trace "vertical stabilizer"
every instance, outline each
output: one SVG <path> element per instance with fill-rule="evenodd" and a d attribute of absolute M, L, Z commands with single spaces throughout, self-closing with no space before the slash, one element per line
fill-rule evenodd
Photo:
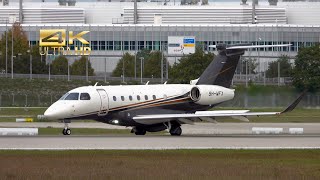
<path fill-rule="evenodd" d="M 226 49 L 226 45 L 219 45 L 216 47 L 218 50 L 218 54 L 209 65 L 202 74 L 199 79 L 197 83 L 198 85 L 202 84 L 211 85 L 217 85 L 225 87 L 230 87 L 234 75 L 240 58 L 240 56 L 244 54 L 245 49 Z"/>

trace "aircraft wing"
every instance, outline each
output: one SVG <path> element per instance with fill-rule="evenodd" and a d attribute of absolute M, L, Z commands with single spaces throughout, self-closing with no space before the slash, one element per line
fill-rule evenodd
<path fill-rule="evenodd" d="M 250 121 L 246 118 L 249 116 L 261 116 L 278 115 L 286 113 L 291 111 L 296 107 L 303 97 L 305 95 L 306 91 L 304 91 L 295 101 L 284 110 L 280 112 L 249 112 L 249 110 L 232 110 L 210 111 L 196 111 L 195 113 L 175 114 L 161 114 L 145 115 L 141 115 L 133 117 L 133 120 L 138 123 L 149 125 L 152 124 L 168 122 L 174 120 L 180 121 L 180 122 L 188 124 L 193 124 L 194 121 L 199 119 L 205 121 L 211 122 L 215 122 L 214 118 L 219 117 L 229 117 L 243 121 L 247 122 Z"/>

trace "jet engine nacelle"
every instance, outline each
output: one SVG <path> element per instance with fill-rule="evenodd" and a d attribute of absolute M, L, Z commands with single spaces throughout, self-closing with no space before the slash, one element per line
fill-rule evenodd
<path fill-rule="evenodd" d="M 229 100 L 233 99 L 234 95 L 234 90 L 219 86 L 213 85 L 198 85 L 191 88 L 190 95 L 191 99 L 197 104 L 204 105 L 210 105 L 220 103 Z"/>

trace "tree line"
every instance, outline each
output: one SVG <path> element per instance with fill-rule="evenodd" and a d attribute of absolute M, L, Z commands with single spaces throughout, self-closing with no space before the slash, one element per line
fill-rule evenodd
<path fill-rule="evenodd" d="M 38 44 L 29 46 L 28 38 L 25 32 L 19 23 L 14 23 L 11 29 L 9 29 L 6 33 L 2 34 L 0 42 L 0 50 L 1 54 L 0 59 L 0 72 L 5 72 L 7 63 L 7 73 L 11 73 L 11 54 L 13 54 L 13 70 L 14 73 L 26 74 L 30 73 L 30 55 L 32 55 L 32 74 L 45 74 L 49 73 L 49 65 L 47 60 L 45 56 L 41 56 L 39 52 L 39 48 Z M 54 58 L 54 60 L 50 61 L 51 74 L 62 75 L 68 75 L 68 59 L 63 56 L 59 56 Z M 70 75 L 86 75 L 86 65 L 87 57 L 83 56 L 74 61 L 70 66 Z M 89 75 L 94 75 L 94 70 L 91 66 L 91 62 L 88 62 L 88 69 Z M 13 43 L 13 53 L 12 52 L 12 41 Z"/>
<path fill-rule="evenodd" d="M 301 47 L 292 65 L 290 62 L 289 56 L 283 55 L 275 61 L 269 63 L 265 72 L 266 78 L 274 78 L 278 77 L 278 70 L 280 66 L 280 77 L 292 77 L 293 85 L 300 90 L 308 89 L 311 91 L 317 91 L 320 87 L 320 46 L 318 44 L 311 47 Z M 136 64 L 134 55 L 126 53 L 122 56 L 112 74 L 112 75 L 117 77 L 121 76 L 124 72 L 126 77 L 135 77 L 135 65 L 136 67 L 136 76 L 140 77 L 141 64 L 139 59 L 143 56 L 144 64 L 143 77 L 149 78 L 153 77 L 157 78 L 161 77 L 161 51 L 153 51 L 143 50 L 137 53 Z M 194 54 L 185 55 L 179 59 L 179 62 L 175 62 L 174 64 L 169 66 L 169 75 L 170 83 L 189 83 L 190 80 L 197 79 L 214 58 L 214 53 L 205 53 L 201 47 L 197 47 Z M 259 72 L 256 71 L 258 64 L 256 59 L 248 58 L 242 60 L 238 66 L 237 73 L 247 74 L 256 74 Z M 164 56 L 163 60 L 165 64 L 167 60 Z"/>

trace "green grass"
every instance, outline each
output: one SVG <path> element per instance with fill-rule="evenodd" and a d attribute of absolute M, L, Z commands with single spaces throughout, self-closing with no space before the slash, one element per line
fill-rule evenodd
<path fill-rule="evenodd" d="M 238 179 L 320 179 L 320 150 L 161 150 L 136 150 L 132 151 L 128 150 L 100 151 L 0 151 L 0 172 L 2 179 Z"/>

